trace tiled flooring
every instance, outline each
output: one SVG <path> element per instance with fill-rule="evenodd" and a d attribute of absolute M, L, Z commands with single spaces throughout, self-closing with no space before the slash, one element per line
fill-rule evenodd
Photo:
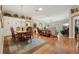
<path fill-rule="evenodd" d="M 37 38 L 37 41 L 40 38 L 40 40 L 44 40 L 47 43 L 38 48 L 38 49 L 32 51 L 32 54 L 73 54 L 73 53 L 77 53 L 77 51 L 76 51 L 77 49 L 76 49 L 76 45 L 74 39 L 69 39 L 68 37 L 63 37 L 62 39 L 58 40 L 56 37 L 44 37 L 44 36 L 40 36 L 39 38 L 38 36 L 34 36 L 34 38 Z M 4 53 L 10 53 L 9 49 L 8 40 L 4 40 Z M 7 37 L 4 38 L 7 39 Z M 26 51 L 25 52 L 26 52 Z M 26 54 L 27 54 L 27 53 Z"/>

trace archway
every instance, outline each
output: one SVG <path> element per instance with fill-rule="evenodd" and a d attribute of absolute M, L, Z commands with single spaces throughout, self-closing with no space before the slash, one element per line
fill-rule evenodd
<path fill-rule="evenodd" d="M 70 10 L 70 14 L 69 18 L 70 16 L 69 25 L 69 38 L 77 39 L 76 38 L 77 35 L 75 35 L 76 33 L 76 29 L 75 31 L 76 27 L 76 24 L 79 17 L 79 6 L 73 6 Z"/>
<path fill-rule="evenodd" d="M 74 42 L 76 43 L 74 44 L 73 45 L 75 50 L 78 54 L 79 52 L 79 43 L 78 38 L 79 40 L 78 36 L 79 38 L 79 32 L 78 34 L 79 29 L 77 28 L 76 27 L 77 24 L 79 24 L 78 20 L 79 22 L 79 6 L 73 6 L 70 10 L 70 14 L 69 18 L 70 16 L 69 25 L 69 38 L 72 39 L 73 44 Z M 73 42 L 73 40 L 74 40 L 74 41 Z"/>

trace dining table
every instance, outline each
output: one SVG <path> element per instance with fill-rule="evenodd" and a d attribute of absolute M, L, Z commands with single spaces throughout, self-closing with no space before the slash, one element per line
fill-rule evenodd
<path fill-rule="evenodd" d="M 16 33 L 19 34 L 23 34 L 27 32 L 25 31 L 17 31 Z"/>
<path fill-rule="evenodd" d="M 25 37 L 27 33 L 26 31 L 17 31 L 16 33 L 18 37 L 19 40 L 21 41 L 25 41 Z"/>

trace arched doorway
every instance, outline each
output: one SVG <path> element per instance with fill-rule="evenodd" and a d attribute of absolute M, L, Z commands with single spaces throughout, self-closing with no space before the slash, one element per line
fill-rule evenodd
<path fill-rule="evenodd" d="M 72 39 L 72 42 L 76 44 L 73 44 L 74 47 L 76 52 L 79 53 L 79 41 L 78 40 L 79 40 L 79 6 L 74 6 L 70 9 L 70 20 L 69 20 L 69 38 Z M 74 41 L 73 41 L 74 40 Z"/>

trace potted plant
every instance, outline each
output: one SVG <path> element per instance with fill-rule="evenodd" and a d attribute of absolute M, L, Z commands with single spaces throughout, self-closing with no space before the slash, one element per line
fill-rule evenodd
<path fill-rule="evenodd" d="M 16 14 L 13 15 L 14 17 L 18 17 L 18 15 Z"/>
<path fill-rule="evenodd" d="M 29 21 L 30 20 L 33 18 L 29 17 Z"/>
<path fill-rule="evenodd" d="M 25 19 L 25 16 L 23 15 L 22 14 L 21 18 Z"/>
<path fill-rule="evenodd" d="M 13 16 L 9 13 L 5 12 L 5 13 L 2 14 L 5 16 Z"/>

